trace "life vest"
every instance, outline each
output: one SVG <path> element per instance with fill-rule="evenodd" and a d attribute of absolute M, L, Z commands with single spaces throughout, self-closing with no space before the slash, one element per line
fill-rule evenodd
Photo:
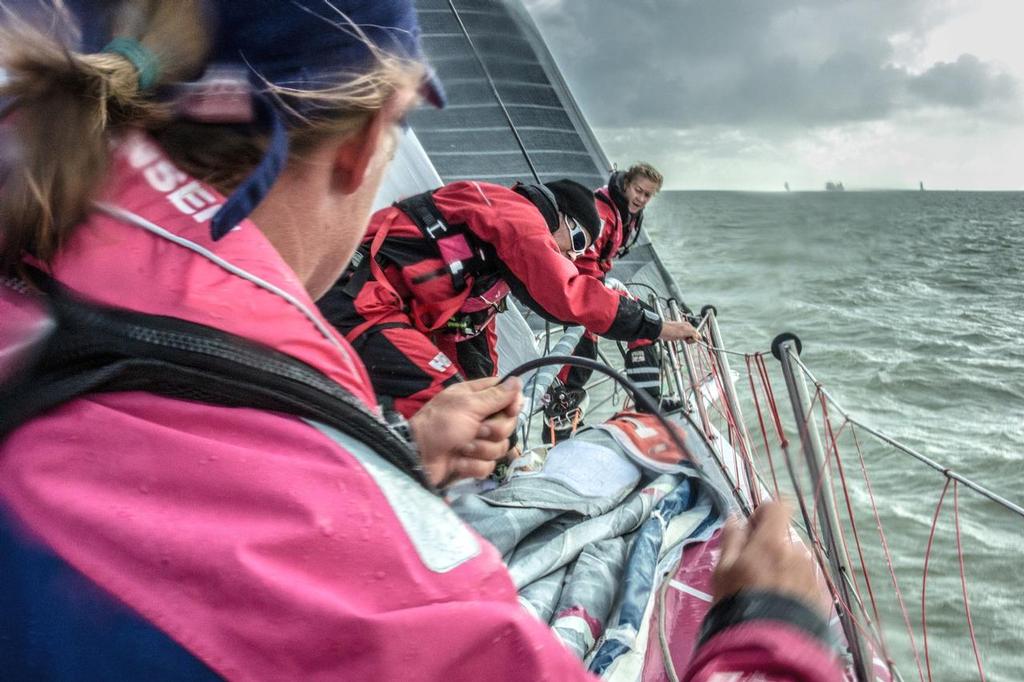
<path fill-rule="evenodd" d="M 464 224 L 451 225 L 443 217 L 432 198 L 433 191 L 428 191 L 393 204 L 413 221 L 420 231 L 431 252 L 443 261 L 443 269 L 450 277 L 454 289 L 458 294 L 470 288 L 469 296 L 460 302 L 457 307 L 441 317 L 448 317 L 439 331 L 455 335 L 456 342 L 472 338 L 481 333 L 498 313 L 505 310 L 510 287 L 500 273 L 499 262 L 493 250 L 473 235 Z M 353 267 L 357 269 L 366 261 L 378 281 L 388 286 L 388 281 L 381 268 L 381 250 L 388 233 L 387 227 L 382 227 L 361 256 L 353 260 Z"/>
<path fill-rule="evenodd" d="M 624 257 L 638 240 L 643 220 L 643 210 L 635 215 L 631 215 L 626 207 L 619 185 L 621 181 L 621 171 L 611 174 L 607 185 L 595 191 L 595 198 L 611 207 L 616 213 L 621 230 L 621 241 L 616 245 L 611 237 L 606 242 L 599 256 L 601 260 L 609 260 Z"/>
<path fill-rule="evenodd" d="M 620 444 L 627 455 L 647 470 L 659 473 L 677 472 L 689 462 L 689 454 L 679 451 L 665 427 L 655 415 L 625 411 L 618 413 L 608 420 L 594 427 L 608 433 Z M 686 431 L 673 425 L 680 437 L 686 442 L 687 436 Z"/>

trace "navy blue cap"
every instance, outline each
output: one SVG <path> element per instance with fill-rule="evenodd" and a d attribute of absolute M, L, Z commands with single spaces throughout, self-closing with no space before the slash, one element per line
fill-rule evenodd
<path fill-rule="evenodd" d="M 336 86 L 341 76 L 366 72 L 376 63 L 367 41 L 386 54 L 423 63 L 428 72 L 420 91 L 425 100 L 441 109 L 446 101 L 443 88 L 423 57 L 416 13 L 411 0 L 207 0 L 205 8 L 216 28 L 208 62 L 217 67 L 244 67 L 251 85 L 253 122 L 271 137 L 267 152 L 257 167 L 232 194 L 213 219 L 210 232 L 215 240 L 222 237 L 252 212 L 268 192 L 286 162 L 288 153 L 287 127 L 292 121 L 288 111 L 283 111 L 276 100 L 261 93 L 266 83 L 301 90 L 317 90 Z M 115 0 L 65 0 L 65 5 L 76 15 L 81 31 L 81 49 L 95 53 L 110 40 L 110 25 L 119 5 Z M 300 114 L 313 114 L 316 104 L 303 100 L 286 103 Z"/>
<path fill-rule="evenodd" d="M 374 59 L 366 40 L 387 54 L 424 63 L 420 42 L 420 31 L 415 10 L 410 0 L 217 0 L 213 3 L 217 16 L 218 28 L 211 57 L 213 63 L 243 63 L 260 77 L 275 85 L 306 89 L 330 87 L 337 84 L 337 75 L 344 72 L 357 73 L 373 66 Z M 425 99 L 439 108 L 445 104 L 445 96 L 440 83 L 430 70 L 421 93 Z"/>
<path fill-rule="evenodd" d="M 410 0 L 215 0 L 218 26 L 211 60 L 218 64 L 244 64 L 250 71 L 250 80 L 257 89 L 266 81 L 274 85 L 304 90 L 328 88 L 336 84 L 339 74 L 364 72 L 372 68 L 376 58 L 367 41 L 381 51 L 400 58 L 425 62 L 420 45 L 420 31 L 415 11 Z M 257 121 L 272 134 L 267 152 L 261 162 L 228 199 L 211 221 L 211 235 L 214 240 L 220 239 L 246 217 L 264 198 L 283 167 L 287 157 L 287 136 L 276 106 L 261 94 L 254 96 Z M 444 90 L 429 67 L 421 92 L 426 100 L 440 108 L 445 104 Z M 301 102 L 290 103 L 305 115 Z"/>

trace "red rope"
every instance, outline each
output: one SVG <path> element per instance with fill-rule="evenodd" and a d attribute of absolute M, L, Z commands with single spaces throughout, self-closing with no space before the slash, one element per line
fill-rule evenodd
<path fill-rule="evenodd" d="M 764 361 L 763 354 L 757 352 L 755 359 L 766 394 L 770 410 L 770 413 L 773 418 L 780 441 L 780 446 L 784 448 L 788 446 L 788 440 L 785 435 L 774 394 L 771 388 L 771 381 Z"/>
<path fill-rule="evenodd" d="M 882 651 L 888 660 L 887 645 L 880 638 L 881 628 L 877 633 L 866 628 L 858 619 L 854 613 L 852 606 L 843 600 L 834 580 L 829 577 L 822 560 L 819 560 L 834 598 L 862 637 L 870 641 L 875 651 Z M 809 523 L 817 518 L 817 509 L 825 481 L 825 473 L 831 468 L 831 453 L 834 452 L 838 461 L 838 445 L 833 437 L 830 441 L 830 448 L 826 449 L 826 461 L 822 463 L 817 479 L 814 483 L 813 512 L 808 518 Z M 826 400 L 819 384 L 808 413 L 803 416 L 805 429 L 809 429 L 810 417 L 814 410 L 814 401 L 820 401 L 822 405 L 824 422 L 827 426 L 827 432 L 830 436 L 835 436 L 825 405 Z M 845 536 L 840 528 L 835 528 L 836 532 L 840 535 L 836 551 L 841 543 L 848 567 L 853 564 Z M 816 549 L 823 557 L 826 553 L 820 538 L 820 532 L 816 534 L 813 528 L 808 530 L 814 536 Z M 853 584 L 854 594 L 859 604 L 863 604 L 857 579 L 851 575 L 850 580 Z M 833 497 L 835 497 L 834 478 L 830 477 Z M 867 576 L 866 565 L 861 554 L 862 568 Z M 844 492 L 848 492 L 844 479 Z M 852 504 L 847 495 L 847 505 Z M 872 601 L 872 607 L 876 608 L 876 602 Z M 860 652 L 865 654 L 870 652 Z"/>
<path fill-rule="evenodd" d="M 959 561 L 960 575 L 966 615 L 972 647 L 981 681 L 985 682 L 985 676 L 976 638 L 970 606 L 967 587 L 963 551 L 961 541 L 960 518 L 958 500 L 958 483 L 954 481 L 954 517 L 956 533 L 957 552 Z"/>
<path fill-rule="evenodd" d="M 925 662 L 927 670 L 929 682 L 932 682 L 932 675 L 928 642 L 927 624 L 926 615 L 926 589 L 930 556 L 939 515 L 945 495 L 948 490 L 951 480 L 947 477 L 946 483 L 943 489 L 938 502 L 933 519 L 925 554 L 922 583 L 921 598 L 921 617 L 924 647 Z"/>
<path fill-rule="evenodd" d="M 737 441 L 739 445 L 738 450 L 742 462 L 751 499 L 756 507 L 762 502 L 759 487 L 755 473 L 752 457 L 741 429 L 740 419 L 734 413 L 726 398 L 725 380 L 721 373 L 709 347 L 704 347 L 704 353 L 706 354 L 722 408 L 721 412 L 727 421 L 730 444 L 735 448 Z M 736 474 L 738 479 L 739 472 L 737 470 Z"/>
<path fill-rule="evenodd" d="M 747 375 L 749 382 L 757 416 L 765 448 L 765 452 L 768 459 L 772 479 L 774 496 L 778 498 L 780 493 L 766 427 L 753 376 L 753 370 L 751 364 L 753 358 L 749 355 L 744 356 L 747 371 Z"/>
<path fill-rule="evenodd" d="M 851 434 L 858 452 L 859 459 L 874 518 L 881 542 L 887 566 L 908 635 L 910 640 L 919 674 L 919 679 L 924 682 L 924 673 L 913 629 L 902 591 L 899 586 L 891 553 L 880 517 L 877 504 L 870 481 L 863 452 L 858 439 L 856 429 L 851 429 Z M 886 660 L 891 669 L 892 660 Z"/>
<path fill-rule="evenodd" d="M 857 631 L 875 647 L 882 648 L 872 632 L 865 629 L 855 616 L 849 605 L 843 600 L 835 582 L 829 572 L 826 565 L 827 561 L 825 552 L 820 541 L 812 541 L 812 545 L 821 574 L 834 601 L 838 606 L 837 613 L 841 610 L 849 619 Z"/>
<path fill-rule="evenodd" d="M 838 445 L 835 439 L 826 405 L 827 401 L 819 384 L 816 384 L 816 392 L 809 409 L 813 412 L 815 402 L 819 402 L 822 410 L 823 429 L 828 437 L 825 458 L 816 481 L 813 508 L 814 518 L 817 518 L 817 504 L 823 499 L 822 492 L 826 478 L 829 482 L 832 499 L 836 500 L 835 478 L 832 474 L 833 458 L 840 469 Z M 841 548 L 846 561 L 846 567 L 852 571 L 853 562 L 845 534 L 838 524 L 838 516 L 835 516 L 836 526 L 834 530 L 839 537 L 836 543 L 836 552 Z M 856 600 L 860 606 L 864 603 L 859 584 L 854 575 L 850 575 L 850 580 Z M 856 535 L 856 529 L 844 476 L 843 481 L 843 488 L 848 508 L 851 514 L 850 522 Z M 877 636 L 870 637 L 879 649 L 887 651 L 884 642 L 880 642 L 881 629 Z M 850 613 L 850 617 L 856 622 L 851 605 L 847 605 L 846 609 Z M 867 575 L 866 566 L 861 553 L 861 569 Z M 809 429 L 810 411 L 805 418 L 805 428 Z M 858 629 L 864 634 L 865 628 L 858 623 Z"/>
<path fill-rule="evenodd" d="M 843 430 L 850 422 L 846 419 L 837 433 L 833 430 L 826 400 L 822 400 L 823 419 L 826 426 L 826 430 L 831 442 L 840 479 L 851 527 L 865 582 L 875 620 L 883 655 L 888 662 L 890 654 L 870 575 L 862 545 L 843 464 L 839 452 L 838 439 Z M 860 593 L 858 582 L 854 580 L 854 584 L 858 598 L 863 604 L 863 599 Z M 852 564 L 844 537 L 844 547 L 847 551 L 847 562 Z"/>

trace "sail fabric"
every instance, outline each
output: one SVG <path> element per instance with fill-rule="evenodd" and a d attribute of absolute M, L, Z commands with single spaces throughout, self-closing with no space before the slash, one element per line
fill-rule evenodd
<path fill-rule="evenodd" d="M 706 540 L 721 526 L 722 518 L 716 498 L 685 463 L 675 471 L 660 474 L 640 460 L 607 430 L 591 428 L 551 448 L 540 469 L 525 471 L 492 491 L 461 496 L 452 502 L 453 510 L 499 550 L 505 560 L 524 608 L 551 625 L 554 631 L 581 660 L 594 659 L 590 669 L 596 672 L 609 668 L 618 657 L 647 646 L 637 637 L 667 566 L 677 564 L 684 546 Z"/>

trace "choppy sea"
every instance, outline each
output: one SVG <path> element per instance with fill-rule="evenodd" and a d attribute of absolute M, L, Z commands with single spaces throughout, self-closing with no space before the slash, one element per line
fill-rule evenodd
<path fill-rule="evenodd" d="M 741 352 L 766 351 L 777 332 L 794 331 L 803 341 L 803 360 L 832 395 L 854 416 L 927 456 L 1024 506 L 1024 193 L 942 192 L 747 193 L 666 191 L 651 204 L 647 224 L 664 260 L 692 308 L 715 304 L 726 345 Z M 962 554 L 978 646 L 987 680 L 1024 680 L 1024 583 L 1024 518 L 1004 511 L 960 486 L 958 492 Z M 874 492 L 879 501 L 919 652 L 924 649 L 920 600 L 928 535 L 946 478 L 905 457 L 887 454 L 875 467 Z M 936 531 L 926 587 L 928 644 L 934 680 L 980 679 L 965 616 L 950 488 Z M 894 633 L 890 646 L 905 679 L 919 679 L 917 664 L 907 639 Z M 891 630 L 903 630 L 894 597 L 882 608 Z M 875 580 L 889 580 L 883 569 Z M 875 529 L 869 517 L 862 528 Z"/>

